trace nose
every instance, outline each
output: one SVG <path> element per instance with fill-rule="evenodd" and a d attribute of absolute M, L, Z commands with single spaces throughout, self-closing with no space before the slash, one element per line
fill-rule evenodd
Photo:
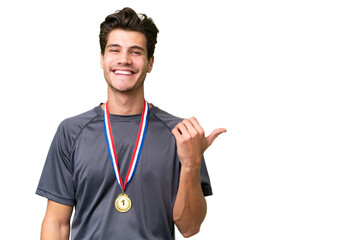
<path fill-rule="evenodd" d="M 121 52 L 123 53 L 119 54 L 119 56 L 117 60 L 117 63 L 120 65 L 131 65 L 131 58 L 127 52 Z"/>

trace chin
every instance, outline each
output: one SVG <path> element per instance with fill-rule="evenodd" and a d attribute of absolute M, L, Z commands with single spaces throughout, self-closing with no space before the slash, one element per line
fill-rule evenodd
<path fill-rule="evenodd" d="M 112 89 L 117 92 L 123 93 L 127 93 L 136 92 L 141 89 L 143 85 L 139 86 L 118 86 L 114 85 L 116 86 L 110 86 L 111 88 Z"/>
<path fill-rule="evenodd" d="M 113 80 L 107 81 L 108 85 L 113 91 L 123 93 L 135 92 L 139 90 L 143 87 L 144 81 L 127 81 L 116 79 L 118 80 L 111 79 Z"/>
<path fill-rule="evenodd" d="M 114 91 L 124 93 L 133 91 L 133 88 L 129 87 L 118 87 L 114 86 L 116 87 L 111 87 Z"/>

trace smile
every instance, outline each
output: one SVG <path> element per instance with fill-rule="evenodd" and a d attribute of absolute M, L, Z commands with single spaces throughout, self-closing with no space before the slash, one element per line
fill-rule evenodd
<path fill-rule="evenodd" d="M 134 72 L 129 70 L 113 70 L 112 72 L 116 75 L 127 75 L 129 76 L 134 74 Z"/>

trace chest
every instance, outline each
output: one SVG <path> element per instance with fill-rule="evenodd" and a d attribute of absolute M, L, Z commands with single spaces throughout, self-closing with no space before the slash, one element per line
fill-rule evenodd
<path fill-rule="evenodd" d="M 115 122 L 112 125 L 114 143 L 118 162 L 117 166 L 113 165 L 110 160 L 104 132 L 102 125 L 89 126 L 79 137 L 77 140 L 73 155 L 73 178 L 75 186 L 79 189 L 89 188 L 103 190 L 118 186 L 115 175 L 114 168 L 118 168 L 120 173 L 120 178 L 124 181 L 129 169 L 136 142 L 138 131 L 138 124 L 129 122 Z M 158 188 L 162 191 L 173 187 L 180 166 L 176 156 L 176 147 L 175 140 L 171 133 L 160 125 L 149 122 L 141 151 L 131 183 L 132 188 L 145 188 L 154 191 Z"/>

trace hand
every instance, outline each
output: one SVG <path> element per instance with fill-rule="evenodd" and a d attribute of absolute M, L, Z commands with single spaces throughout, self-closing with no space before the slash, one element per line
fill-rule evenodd
<path fill-rule="evenodd" d="M 201 157 L 205 151 L 221 133 L 226 132 L 226 129 L 222 128 L 215 129 L 210 135 L 206 137 L 203 129 L 198 122 L 196 118 L 192 117 L 193 118 L 183 120 L 183 121 L 176 125 L 172 132 L 175 137 L 177 145 L 177 152 L 181 163 L 183 167 L 196 168 L 200 168 L 201 162 Z"/>

